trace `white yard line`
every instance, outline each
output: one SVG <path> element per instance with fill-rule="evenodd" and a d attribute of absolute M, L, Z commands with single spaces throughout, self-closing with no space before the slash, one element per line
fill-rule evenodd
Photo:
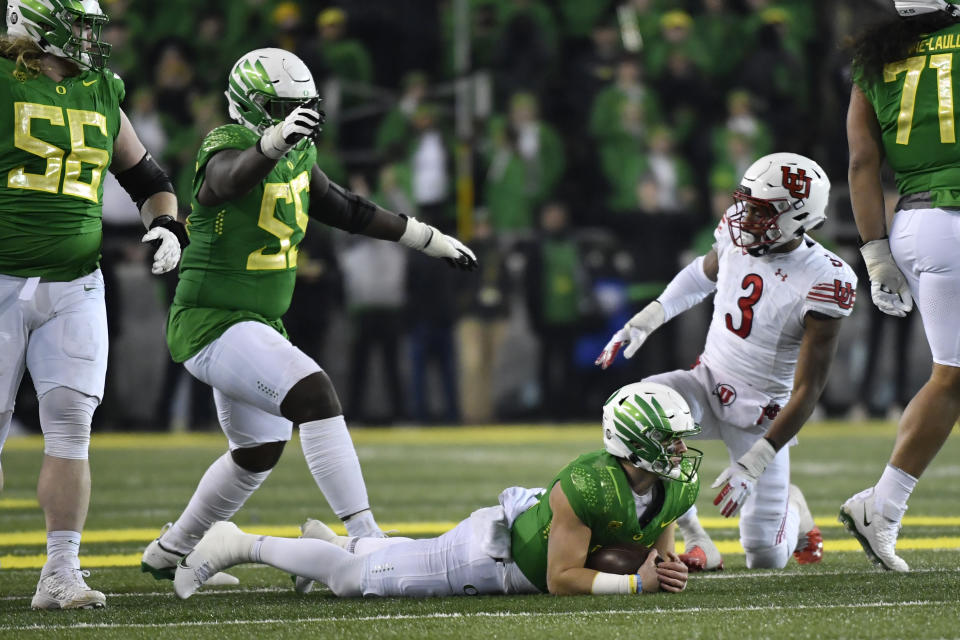
<path fill-rule="evenodd" d="M 8 631 L 98 629 L 136 629 L 246 625 L 353 622 L 484 618 L 514 618 L 631 615 L 667 614 L 671 615 L 697 613 L 771 611 L 786 609 L 847 609 L 928 606 L 944 606 L 942 601 L 922 601 L 830 604 L 769 606 L 664 608 L 639 609 L 635 608 L 554 612 L 484 612 L 464 613 L 392 614 L 369 616 L 288 618 L 280 619 L 243 619 L 177 622 L 171 623 L 77 623 L 66 625 L 0 625 L 0 631 Z"/>

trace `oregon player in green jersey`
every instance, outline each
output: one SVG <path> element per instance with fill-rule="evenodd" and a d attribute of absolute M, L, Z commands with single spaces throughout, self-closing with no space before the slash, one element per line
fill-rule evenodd
<path fill-rule="evenodd" d="M 25 369 L 29 369 L 38 394 L 45 455 L 38 482 L 38 499 L 46 517 L 47 557 L 32 604 L 35 609 L 104 607 L 105 595 L 86 586 L 77 555 L 90 496 L 88 453 L 92 415 L 102 398 L 107 360 L 107 337 L 103 279 L 98 266 L 102 232 L 103 171 L 109 167 L 140 208 L 142 221 L 148 229 L 143 241 L 155 243 L 153 272 L 159 274 L 175 268 L 186 234 L 176 217 L 177 205 L 169 179 L 147 153 L 120 106 L 125 90 L 121 79 L 105 67 L 111 47 L 99 38 L 107 19 L 96 0 L 7 0 L 7 34 L 0 39 L 0 337 L 0 449 L 9 431 L 15 398 Z"/>
<path fill-rule="evenodd" d="M 529 593 L 576 594 L 620 594 L 683 591 L 687 580 L 687 567 L 674 552 L 673 522 L 695 502 L 699 488 L 697 471 L 703 453 L 686 447 L 682 439 L 700 431 L 681 395 L 664 385 L 642 382 L 622 387 L 603 405 L 603 450 L 583 454 L 559 470 L 547 490 L 513 487 L 500 493 L 498 506 L 478 509 L 449 532 L 433 539 L 339 537 L 317 520 L 307 520 L 299 540 L 246 534 L 229 522 L 216 523 L 176 570 L 175 591 L 183 599 L 194 593 L 211 573 L 243 562 L 259 562 L 324 583 L 338 596 L 434 596 Z M 623 575 L 586 568 L 589 554 L 602 546 L 631 545 L 653 549 L 636 573 Z"/>
<path fill-rule="evenodd" d="M 310 69 L 295 55 L 279 49 L 259 49 L 243 55 L 230 72 L 227 93 L 230 115 L 238 122 L 215 129 L 206 136 L 198 154 L 188 226 L 191 242 L 184 252 L 175 298 L 169 314 L 167 338 L 172 357 L 211 387 L 230 449 L 206 471 L 184 512 L 143 554 L 142 569 L 159 578 L 170 578 L 179 559 L 190 551 L 213 522 L 231 517 L 271 472 L 297 423 L 308 467 L 329 504 L 354 535 L 382 534 L 372 516 L 361 469 L 332 382 L 316 362 L 289 342 L 281 318 L 291 302 L 300 244 L 310 217 L 350 232 L 398 242 L 466 270 L 477 267 L 473 253 L 460 242 L 413 218 L 391 213 L 329 181 L 316 164 L 315 140 L 324 121 Z"/>
<path fill-rule="evenodd" d="M 887 570 L 908 571 L 908 564 L 894 552 L 907 501 L 920 476 L 939 451 L 960 416 L 960 341 L 957 329 L 960 306 L 960 149 L 957 143 L 957 98 L 960 87 L 960 4 L 955 0 L 897 0 L 894 4 L 900 16 L 863 34 L 854 42 L 854 79 L 847 119 L 850 195 L 855 219 L 863 244 L 861 249 L 870 278 L 873 301 L 883 313 L 904 317 L 916 299 L 933 357 L 932 375 L 903 412 L 893 452 L 877 484 L 845 501 L 839 519 L 859 541 L 870 559 Z M 880 171 L 884 158 L 895 173 L 900 198 L 891 219 L 886 221 Z"/>

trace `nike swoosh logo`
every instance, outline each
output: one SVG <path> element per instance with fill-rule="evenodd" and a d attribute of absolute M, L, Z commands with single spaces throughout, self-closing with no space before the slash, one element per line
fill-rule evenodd
<path fill-rule="evenodd" d="M 94 80 L 87 82 L 89 81 L 82 81 L 82 84 L 86 87 L 92 86 L 94 84 L 99 80 L 95 79 Z"/>
<path fill-rule="evenodd" d="M 863 522 L 864 526 L 865 526 L 869 527 L 872 521 L 868 521 L 867 516 L 867 511 L 865 506 L 864 505 Z"/>
<path fill-rule="evenodd" d="M 84 291 L 87 292 L 92 291 L 96 289 L 96 287 L 92 286 L 86 286 L 85 284 L 84 289 Z"/>
<path fill-rule="evenodd" d="M 660 527 L 661 529 L 666 527 L 673 523 L 672 522 L 671 520 L 670 522 L 662 523 L 661 522 Z"/>

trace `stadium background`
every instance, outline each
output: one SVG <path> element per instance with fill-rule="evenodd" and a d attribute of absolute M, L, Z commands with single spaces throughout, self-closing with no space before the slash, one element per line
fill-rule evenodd
<path fill-rule="evenodd" d="M 481 260 L 479 275 L 449 271 L 402 249 L 312 225 L 300 255 L 299 284 L 286 322 L 295 344 L 317 359 L 334 379 L 351 425 L 590 420 L 610 390 L 649 373 L 690 365 L 702 346 L 710 309 L 704 304 L 661 329 L 635 358 L 601 374 L 591 363 L 611 333 L 655 295 L 683 263 L 709 248 L 711 234 L 743 169 L 765 152 L 785 150 L 807 154 L 825 167 L 833 182 L 829 225 L 814 235 L 861 270 L 847 194 L 844 122 L 850 64 L 841 42 L 870 20 L 893 12 L 889 2 L 805 0 L 450 0 L 438 2 L 383 0 L 331 3 L 264 0 L 166 0 L 160 3 L 100 0 L 111 19 L 104 38 L 114 45 L 110 66 L 127 82 L 126 112 L 148 148 L 172 176 L 186 214 L 196 148 L 207 131 L 227 121 L 223 88 L 231 64 L 249 49 L 275 45 L 294 51 L 310 65 L 324 100 L 327 121 L 318 161 L 331 178 L 395 211 L 408 212 L 468 240 Z M 106 396 L 95 418 L 97 429 L 216 429 L 209 390 L 171 362 L 162 337 L 166 308 L 177 279 L 151 277 L 136 209 L 112 179 L 104 196 L 105 235 L 103 257 L 112 342 Z M 928 375 L 929 357 L 919 321 L 886 319 L 871 305 L 865 274 L 861 273 L 859 303 L 848 323 L 821 410 L 830 416 L 894 415 Z M 36 403 L 29 385 L 23 385 L 15 416 L 18 430 L 36 430 Z"/>

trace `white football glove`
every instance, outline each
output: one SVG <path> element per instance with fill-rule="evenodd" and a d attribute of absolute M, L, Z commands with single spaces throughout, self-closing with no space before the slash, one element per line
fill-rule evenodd
<path fill-rule="evenodd" d="M 262 154 L 274 160 L 281 158 L 291 149 L 304 138 L 315 134 L 324 120 L 319 112 L 305 107 L 298 107 L 287 116 L 283 121 L 273 125 L 265 130 L 259 142 L 259 148 Z"/>
<path fill-rule="evenodd" d="M 902 273 L 897 266 L 891 254 L 888 240 L 884 238 L 865 243 L 860 249 L 866 265 L 871 285 L 871 296 L 874 304 L 883 312 L 889 315 L 903 317 L 912 309 L 913 301 L 906 281 Z"/>
<path fill-rule="evenodd" d="M 628 359 L 632 357 L 653 331 L 664 323 L 664 311 L 662 305 L 657 301 L 653 301 L 632 317 L 623 327 L 614 334 L 601 353 L 595 361 L 595 365 L 599 365 L 604 370 L 611 365 L 620 349 L 625 345 L 624 357 Z"/>
<path fill-rule="evenodd" d="M 422 251 L 429 256 L 445 259 L 450 266 L 469 271 L 476 269 L 478 265 L 475 254 L 465 245 L 455 238 L 444 234 L 434 227 L 421 222 L 412 217 L 406 216 L 407 224 L 405 231 L 398 241 L 402 245 Z"/>
<path fill-rule="evenodd" d="M 719 508 L 722 516 L 727 517 L 732 517 L 737 514 L 751 493 L 758 478 L 776 455 L 775 449 L 766 438 L 760 438 L 738 461 L 724 470 L 712 484 L 711 488 L 722 488 L 712 503 Z"/>
<path fill-rule="evenodd" d="M 157 226 L 147 232 L 142 238 L 142 242 L 147 243 L 155 241 L 159 241 L 159 246 L 154 254 L 154 261 L 151 270 L 153 274 L 157 275 L 168 272 L 176 267 L 181 257 L 181 248 L 180 243 L 175 234 L 163 227 Z"/>

